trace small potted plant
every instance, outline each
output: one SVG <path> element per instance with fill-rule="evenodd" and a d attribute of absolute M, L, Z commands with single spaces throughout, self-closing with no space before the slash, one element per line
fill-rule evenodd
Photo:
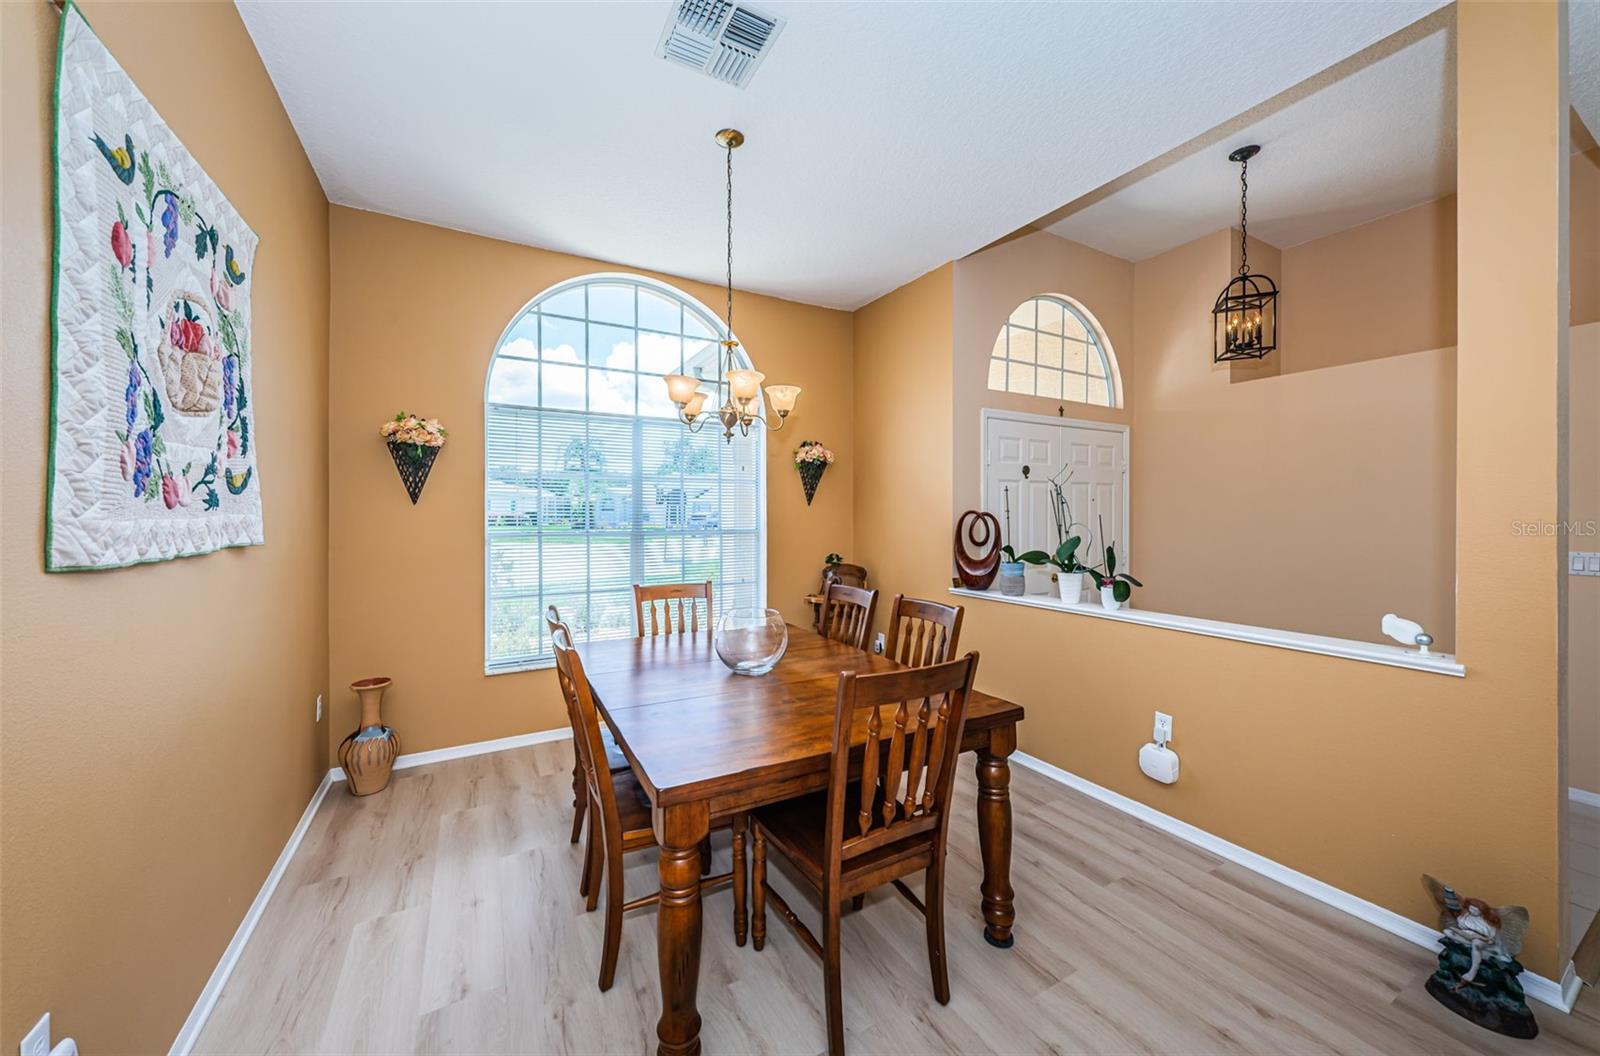
<path fill-rule="evenodd" d="M 1077 605 L 1081 603 L 1085 577 L 1092 574 L 1091 570 L 1079 562 L 1076 555 L 1082 540 L 1077 536 L 1071 536 L 1064 540 L 1052 555 L 1041 551 L 1031 551 L 1021 556 L 1021 560 L 1034 565 L 1051 565 L 1057 570 L 1056 578 L 1061 600 L 1068 605 Z"/>
<path fill-rule="evenodd" d="M 1030 560 L 1036 554 L 1043 556 L 1041 551 L 1030 551 L 1018 556 L 1010 544 L 1005 544 L 1000 548 L 1001 560 L 998 565 L 998 585 L 1002 594 L 1010 596 L 1022 596 L 1025 592 L 1025 570 L 1028 563 L 1035 563 Z"/>
<path fill-rule="evenodd" d="M 1114 544 L 1106 546 L 1104 571 L 1098 568 L 1084 569 L 1092 578 L 1100 592 L 1102 607 L 1110 612 L 1122 609 L 1128 602 L 1134 587 L 1142 587 L 1142 583 L 1127 572 L 1116 572 L 1116 558 Z"/>

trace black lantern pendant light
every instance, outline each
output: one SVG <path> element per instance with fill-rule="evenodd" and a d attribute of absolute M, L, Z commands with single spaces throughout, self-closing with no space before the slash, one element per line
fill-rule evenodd
<path fill-rule="evenodd" d="M 1259 145 L 1249 145 L 1233 150 L 1228 159 L 1241 164 L 1241 262 L 1238 273 L 1218 297 L 1213 308 L 1214 326 L 1214 362 L 1263 358 L 1276 347 L 1276 320 L 1278 289 L 1270 276 L 1249 273 L 1247 235 L 1247 162 L 1260 151 Z"/>

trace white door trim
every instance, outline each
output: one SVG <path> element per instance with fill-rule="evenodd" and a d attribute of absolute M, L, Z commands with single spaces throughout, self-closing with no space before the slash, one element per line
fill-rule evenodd
<path fill-rule="evenodd" d="M 1003 420 L 1035 425 L 1062 426 L 1112 433 L 1120 436 L 1123 463 L 1122 522 L 1124 526 L 1123 553 L 1121 559 L 1125 568 L 1132 568 L 1131 525 L 1130 426 L 1126 424 L 1056 416 L 997 408 L 982 408 L 980 414 L 979 452 L 980 456 L 979 509 L 999 516 L 998 511 L 986 510 L 989 461 L 989 430 L 991 421 Z"/>

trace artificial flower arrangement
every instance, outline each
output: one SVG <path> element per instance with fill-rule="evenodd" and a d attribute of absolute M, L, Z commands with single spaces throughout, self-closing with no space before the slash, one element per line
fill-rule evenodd
<path fill-rule="evenodd" d="M 385 422 L 380 428 L 380 435 L 391 444 L 408 444 L 420 447 L 442 447 L 448 434 L 438 419 L 426 419 L 401 411 L 392 419 Z"/>
<path fill-rule="evenodd" d="M 825 471 L 835 460 L 835 454 L 819 442 L 807 440 L 802 442 L 794 451 L 794 463 L 801 477 L 807 504 L 811 504 L 818 485 Z"/>
<path fill-rule="evenodd" d="M 413 504 L 417 502 L 431 467 L 446 439 L 447 432 L 438 419 L 420 417 L 401 411 L 380 426 L 380 434 L 387 443 L 392 457 Z"/>

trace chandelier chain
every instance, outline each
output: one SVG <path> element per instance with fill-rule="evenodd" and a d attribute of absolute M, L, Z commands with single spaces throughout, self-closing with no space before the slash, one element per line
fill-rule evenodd
<path fill-rule="evenodd" d="M 1241 264 L 1239 270 L 1240 275 L 1248 275 L 1247 218 L 1247 193 L 1248 185 L 1247 180 L 1248 156 L 1241 161 Z"/>
<path fill-rule="evenodd" d="M 733 144 L 730 140 L 726 148 L 726 270 L 727 278 L 726 301 L 726 324 L 731 340 L 732 330 L 733 290 L 733 205 L 732 164 Z"/>

